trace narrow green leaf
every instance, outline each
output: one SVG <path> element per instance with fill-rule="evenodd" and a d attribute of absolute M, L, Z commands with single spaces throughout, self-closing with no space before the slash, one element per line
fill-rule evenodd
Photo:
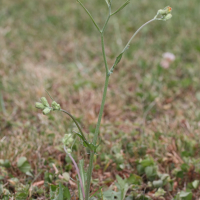
<path fill-rule="evenodd" d="M 113 68 L 120 62 L 123 54 L 122 52 L 121 55 L 120 53 L 118 57 L 117 57 L 113 66 L 115 66 Z"/>
<path fill-rule="evenodd" d="M 80 175 L 83 183 L 83 187 L 85 191 L 86 176 L 86 174 L 84 168 L 84 160 L 83 159 L 79 161 L 79 165 Z M 83 200 L 82 189 L 81 191 L 80 182 L 78 185 L 79 192 L 79 196 L 80 200 Z"/>

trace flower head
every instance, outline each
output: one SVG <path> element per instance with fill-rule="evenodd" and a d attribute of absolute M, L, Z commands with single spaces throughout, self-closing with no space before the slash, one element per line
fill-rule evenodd
<path fill-rule="evenodd" d="M 159 20 L 163 20 L 164 21 L 169 20 L 172 16 L 171 11 L 172 13 L 172 8 L 169 6 L 168 6 L 163 9 L 158 10 L 157 15 L 156 14 L 155 19 Z M 161 18 L 156 18 L 159 16 L 161 16 Z"/>
<path fill-rule="evenodd" d="M 51 105 L 54 111 L 55 110 L 60 110 L 61 109 L 60 104 L 59 104 L 54 101 L 53 101 Z"/>
<path fill-rule="evenodd" d="M 158 14 L 162 15 L 166 15 L 170 13 L 171 13 L 172 9 L 170 6 L 168 6 L 163 9 L 158 10 Z"/>

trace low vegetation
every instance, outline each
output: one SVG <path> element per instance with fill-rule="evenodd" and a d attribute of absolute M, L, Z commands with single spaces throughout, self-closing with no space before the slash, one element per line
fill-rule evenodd
<path fill-rule="evenodd" d="M 51 114 L 47 117 L 35 109 L 35 103 L 42 96 L 46 96 L 50 102 L 51 100 L 45 92 L 45 88 L 61 107 L 73 114 L 81 125 L 88 139 L 92 140 L 100 108 L 104 76 L 104 66 L 101 54 L 101 44 L 97 31 L 84 11 L 76 1 L 68 2 L 61 0 L 56 1 L 50 0 L 32 1 L 12 0 L 2 0 L 0 4 L 0 177 L 0 198 L 5 200 L 10 199 L 55 199 L 61 195 L 66 199 L 77 199 L 78 193 L 77 174 L 71 161 L 64 151 L 61 140 L 65 134 L 70 133 L 75 129 L 73 121 L 63 115 Z M 100 145 L 94 159 L 94 168 L 91 187 L 93 198 L 101 199 L 102 192 L 105 199 L 167 199 L 181 199 L 185 200 L 196 199 L 200 198 L 200 142 L 200 103 L 199 64 L 200 60 L 199 17 L 198 0 L 182 0 L 182 4 L 169 0 L 167 4 L 173 7 L 173 17 L 170 21 L 153 23 L 141 30 L 134 40 L 113 74 L 108 87 L 108 92 L 100 132 Z M 105 41 L 106 51 L 109 67 L 114 63 L 116 57 L 132 35 L 141 25 L 155 15 L 155 11 L 166 6 L 167 2 L 142 0 L 137 2 L 133 1 L 123 10 L 111 18 L 105 34 Z M 101 28 L 106 18 L 107 8 L 104 1 L 90 0 L 82 0 L 91 13 Z M 75 144 L 72 155 L 76 161 L 83 159 L 87 168 L 89 160 L 88 151 L 80 143 Z M 162 56 L 166 51 L 175 55 L 175 60 L 168 62 L 168 66 L 162 64 L 167 60 Z M 113 11 L 122 4 L 116 1 L 113 5 Z"/>

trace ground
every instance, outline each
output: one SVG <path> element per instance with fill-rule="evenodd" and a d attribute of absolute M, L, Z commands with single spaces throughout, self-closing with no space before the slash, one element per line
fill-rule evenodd
<path fill-rule="evenodd" d="M 155 21 L 144 28 L 134 39 L 110 79 L 99 139 L 100 144 L 95 159 L 93 176 L 91 188 L 92 194 L 102 186 L 104 191 L 111 189 L 119 191 L 115 184 L 117 175 L 126 180 L 130 187 L 127 196 L 147 195 L 136 199 L 143 199 L 148 197 L 152 199 L 178 199 L 177 195 L 183 194 L 181 199 L 200 199 L 199 185 L 200 175 L 200 86 L 199 77 L 200 49 L 199 4 L 198 0 L 183 0 L 179 3 L 171 0 L 163 2 L 142 0 L 137 2 L 132 0 L 122 11 L 112 17 L 106 30 L 105 37 L 106 52 L 109 66 L 113 64 L 115 59 L 132 35 L 141 25 L 155 16 L 158 9 L 170 5 L 173 9 L 173 18 L 167 22 Z M 35 108 L 35 102 L 45 95 L 50 103 L 51 101 L 45 90 L 66 110 L 74 115 L 81 125 L 89 140 L 92 140 L 101 102 L 105 73 L 101 48 L 100 36 L 88 16 L 76 1 L 50 0 L 31 1 L 15 0 L 1 0 L 0 5 L 0 165 L 0 197 L 6 199 L 5 192 L 17 199 L 49 199 L 49 185 L 57 185 L 63 173 L 67 172 L 72 178 L 76 180 L 76 173 L 71 162 L 64 152 L 61 141 L 65 133 L 72 133 L 75 127 L 71 119 L 59 112 L 54 112 L 47 116 Z M 84 5 L 88 8 L 101 28 L 108 12 L 105 2 L 94 0 L 83 0 Z M 84 159 L 86 170 L 88 165 L 89 157 L 88 152 L 78 140 L 72 154 L 76 161 Z M 176 58 L 166 69 L 162 65 L 162 55 L 166 52 L 173 53 Z M 63 183 L 75 196 L 77 193 L 77 184 L 71 180 Z M 26 157 L 26 169 L 20 168 L 19 158 Z M 156 198 L 157 188 L 161 188 L 166 193 Z M 117 9 L 122 3 L 113 1 L 113 10 Z M 34 184 L 36 189 L 30 190 Z M 164 181 L 159 185 L 159 180 Z"/>

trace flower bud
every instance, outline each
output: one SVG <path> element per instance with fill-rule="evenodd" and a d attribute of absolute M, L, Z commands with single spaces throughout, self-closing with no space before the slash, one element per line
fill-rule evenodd
<path fill-rule="evenodd" d="M 166 16 L 164 16 L 163 20 L 167 21 L 168 20 L 172 18 L 172 14 L 171 13 L 167 14 Z"/>
<path fill-rule="evenodd" d="M 72 152 L 72 150 L 71 149 L 67 149 L 67 151 L 70 155 Z"/>
<path fill-rule="evenodd" d="M 68 140 L 68 142 L 69 144 L 73 142 L 74 140 L 74 139 L 70 137 Z"/>
<path fill-rule="evenodd" d="M 47 99 L 44 97 L 42 97 L 41 100 L 42 104 L 46 107 L 50 107 L 49 106 Z"/>
<path fill-rule="evenodd" d="M 38 102 L 36 102 L 35 105 L 36 108 L 43 110 L 45 107 L 42 103 Z"/>
<path fill-rule="evenodd" d="M 46 115 L 50 113 L 51 109 L 47 107 L 43 110 L 43 114 Z"/>
<path fill-rule="evenodd" d="M 60 104 L 59 104 L 54 101 L 53 101 L 51 105 L 54 111 L 55 110 L 60 110 L 61 109 Z"/>
<path fill-rule="evenodd" d="M 65 171 L 62 175 L 66 181 L 69 181 L 70 180 L 70 176 L 69 173 L 66 172 Z"/>
<path fill-rule="evenodd" d="M 71 144 L 74 140 L 72 137 L 72 134 L 65 134 L 62 140 L 63 144 L 66 145 L 66 146 Z"/>
<path fill-rule="evenodd" d="M 172 9 L 172 8 L 168 6 L 163 9 L 158 10 L 158 14 L 162 15 L 166 15 L 170 13 L 171 13 Z"/>

